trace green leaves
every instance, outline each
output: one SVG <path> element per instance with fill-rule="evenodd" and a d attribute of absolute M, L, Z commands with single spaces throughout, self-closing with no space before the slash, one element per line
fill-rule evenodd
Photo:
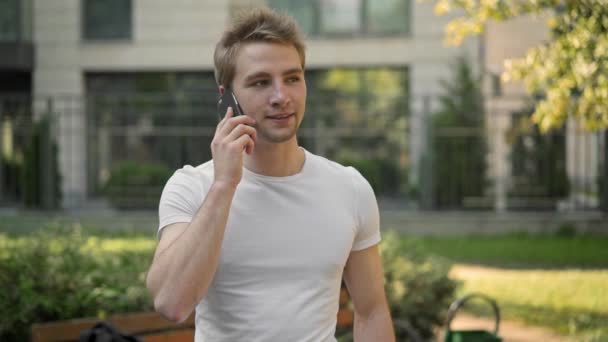
<path fill-rule="evenodd" d="M 442 15 L 460 9 L 466 14 L 449 22 L 445 28 L 447 44 L 458 45 L 468 36 L 479 34 L 489 20 L 503 21 L 524 14 L 551 14 L 547 24 L 551 32 L 551 41 L 546 44 L 531 48 L 523 58 L 506 61 L 503 81 L 522 81 L 530 93 L 541 95 L 541 99 L 537 104 L 532 119 L 544 132 L 561 126 L 569 116 L 576 118 L 584 128 L 591 131 L 608 128 L 608 0 L 540 0 L 518 1 L 484 0 L 479 1 L 467 0 L 438 0 L 435 6 L 435 14 Z"/>
<path fill-rule="evenodd" d="M 120 239 L 116 238 L 97 238 L 82 234 L 79 228 L 62 229 L 49 227 L 45 230 L 31 235 L 19 237 L 10 237 L 0 234 L 0 289 L 0 337 L 0 341 L 27 341 L 31 323 L 86 317 L 100 317 L 114 313 L 151 310 L 152 302 L 144 285 L 145 272 L 150 262 L 155 242 L 153 238 L 132 237 Z"/>
<path fill-rule="evenodd" d="M 406 242 L 393 232 L 384 233 L 382 243 L 380 247 L 385 277 L 385 290 L 393 319 L 405 320 L 409 322 L 424 339 L 431 340 L 435 328 L 443 324 L 446 311 L 454 297 L 458 283 L 447 277 L 451 266 L 445 259 L 426 255 L 421 251 L 418 245 Z M 398 340 L 405 338 L 402 331 L 397 331 Z"/>

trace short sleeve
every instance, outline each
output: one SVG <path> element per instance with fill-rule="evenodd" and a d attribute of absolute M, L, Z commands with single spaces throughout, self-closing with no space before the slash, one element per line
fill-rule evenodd
<path fill-rule="evenodd" d="M 197 212 L 206 194 L 208 187 L 196 169 L 190 166 L 186 166 L 173 174 L 167 182 L 163 190 L 159 204 L 159 217 L 158 238 L 160 238 L 163 228 L 174 223 L 189 223 Z"/>
<path fill-rule="evenodd" d="M 375 195 L 372 188 L 367 180 L 355 169 L 351 167 L 353 175 L 353 179 L 355 194 L 355 212 L 357 224 L 354 242 L 352 250 L 357 251 L 362 250 L 377 244 L 381 241 L 379 210 Z"/>

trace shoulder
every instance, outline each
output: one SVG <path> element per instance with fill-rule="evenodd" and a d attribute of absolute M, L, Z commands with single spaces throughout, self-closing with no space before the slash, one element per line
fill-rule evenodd
<path fill-rule="evenodd" d="M 312 165 L 315 170 L 326 177 L 334 178 L 336 180 L 341 180 L 346 182 L 350 185 L 359 188 L 369 186 L 368 182 L 361 174 L 358 170 L 351 166 L 346 166 L 334 161 L 328 159 L 324 157 L 307 152 L 307 155 L 310 160 Z"/>
<path fill-rule="evenodd" d="M 315 154 L 311 153 L 307 151 L 307 162 L 311 161 L 310 162 L 313 169 L 314 168 L 316 172 L 320 172 L 326 175 L 336 176 L 341 177 L 352 177 L 355 173 L 359 174 L 353 167 L 349 166 L 345 166 L 337 162 Z"/>
<path fill-rule="evenodd" d="M 191 188 L 205 189 L 209 187 L 214 177 L 213 161 L 211 160 L 197 166 L 186 165 L 179 169 L 177 169 L 169 179 L 166 186 L 184 186 Z"/>

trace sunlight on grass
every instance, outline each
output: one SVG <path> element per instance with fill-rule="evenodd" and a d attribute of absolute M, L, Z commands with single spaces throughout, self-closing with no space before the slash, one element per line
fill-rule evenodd
<path fill-rule="evenodd" d="M 86 239 L 82 249 L 86 251 L 103 252 L 120 252 L 124 251 L 137 252 L 149 252 L 153 251 L 156 245 L 156 241 L 154 239 L 141 237 L 127 238 L 108 238 L 90 237 Z"/>
<path fill-rule="evenodd" d="M 494 294 L 507 301 L 524 305 L 539 306 L 549 306 L 556 309 L 567 309 L 571 308 L 601 313 L 608 313 L 608 270 L 520 270 L 514 270 L 479 267 L 469 267 L 462 265 L 455 265 L 450 275 L 465 281 L 465 288 L 474 289 L 491 295 Z"/>
<path fill-rule="evenodd" d="M 598 341 L 608 338 L 608 329 L 604 324 L 608 318 L 608 270 L 578 270 L 574 269 L 554 270 L 520 270 L 504 269 L 458 264 L 452 269 L 451 276 L 463 281 L 463 287 L 460 293 L 480 292 L 488 295 L 497 301 L 505 318 L 523 321 L 534 324 L 540 324 L 548 326 L 562 333 L 575 334 L 582 340 L 591 341 Z"/>

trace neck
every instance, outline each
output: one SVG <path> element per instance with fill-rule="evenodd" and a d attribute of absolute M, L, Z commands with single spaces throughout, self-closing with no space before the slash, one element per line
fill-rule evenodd
<path fill-rule="evenodd" d="M 250 155 L 245 154 L 244 159 L 244 166 L 249 170 L 258 174 L 274 177 L 283 177 L 293 175 L 299 173 L 303 166 L 305 159 L 304 151 L 299 148 L 296 137 L 284 143 L 271 143 L 259 140 L 256 143 L 253 153 Z"/>

